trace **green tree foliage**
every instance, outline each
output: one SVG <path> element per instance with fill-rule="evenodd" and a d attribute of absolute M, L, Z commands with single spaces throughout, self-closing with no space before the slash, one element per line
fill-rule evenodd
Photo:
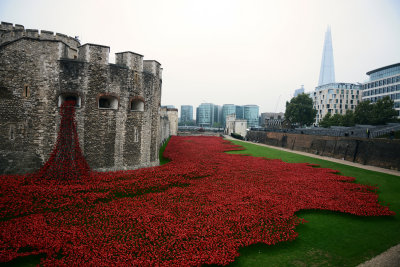
<path fill-rule="evenodd" d="M 348 110 L 345 115 L 335 114 L 333 116 L 329 113 L 320 121 L 319 125 L 320 127 L 341 126 L 353 126 L 356 124 L 365 124 L 380 125 L 396 121 L 397 111 L 393 108 L 394 102 L 389 97 L 385 97 L 380 99 L 375 103 L 371 103 L 369 100 L 360 102 L 355 108 L 355 112 Z"/>
<path fill-rule="evenodd" d="M 394 101 L 392 100 L 387 96 L 383 98 L 378 100 L 374 105 L 372 110 L 373 114 L 372 121 L 371 119 L 371 124 L 377 125 L 384 124 L 388 122 L 394 121 L 396 120 L 397 112 L 393 107 L 394 107 Z"/>
<path fill-rule="evenodd" d="M 291 99 L 290 102 L 286 102 L 286 106 L 285 117 L 287 119 L 292 123 L 299 123 L 300 126 L 305 125 L 310 125 L 314 122 L 317 111 L 313 107 L 313 101 L 308 95 L 303 93 Z"/>
<path fill-rule="evenodd" d="M 370 124 L 371 121 L 373 108 L 372 107 L 373 104 L 368 100 L 364 101 L 363 101 L 358 104 L 355 109 L 355 119 L 356 123 L 361 124 Z"/>
<path fill-rule="evenodd" d="M 355 124 L 354 115 L 354 113 L 352 110 L 348 110 L 345 115 L 335 114 L 333 116 L 329 113 L 328 112 L 320 122 L 318 126 L 326 128 L 332 126 L 347 126 L 347 127 L 356 125 Z"/>
<path fill-rule="evenodd" d="M 342 116 L 341 121 L 341 126 L 345 126 L 347 127 L 354 126 L 355 124 L 355 115 L 353 111 L 351 110 L 347 110 L 345 115 Z"/>
<path fill-rule="evenodd" d="M 327 113 L 319 123 L 319 126 L 322 127 L 327 128 L 331 126 L 332 126 L 331 121 L 331 113 Z"/>

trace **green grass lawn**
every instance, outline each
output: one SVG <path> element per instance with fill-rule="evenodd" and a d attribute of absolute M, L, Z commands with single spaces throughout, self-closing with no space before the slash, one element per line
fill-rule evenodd
<path fill-rule="evenodd" d="M 397 215 L 392 217 L 361 217 L 337 212 L 321 211 L 303 211 L 296 213 L 300 217 L 305 219 L 309 222 L 299 226 L 295 229 L 299 234 L 298 238 L 292 242 L 281 243 L 274 246 L 268 246 L 261 243 L 240 249 L 241 256 L 230 266 L 355 266 L 367 260 L 400 243 L 400 177 L 392 175 L 362 169 L 332 162 L 256 145 L 239 141 L 232 142 L 243 147 L 247 150 L 228 152 L 236 154 L 242 153 L 260 157 L 265 157 L 273 159 L 280 159 L 286 162 L 304 162 L 318 164 L 322 167 L 330 168 L 340 171 L 341 175 L 355 177 L 357 183 L 379 186 L 379 200 L 390 204 L 391 210 L 395 211 Z"/>
<path fill-rule="evenodd" d="M 166 163 L 170 162 L 170 160 L 164 157 L 163 154 L 163 153 L 166 148 L 166 146 L 167 146 L 170 139 L 170 137 L 169 137 L 160 148 L 159 153 L 159 157 L 160 165 L 166 164 Z"/>

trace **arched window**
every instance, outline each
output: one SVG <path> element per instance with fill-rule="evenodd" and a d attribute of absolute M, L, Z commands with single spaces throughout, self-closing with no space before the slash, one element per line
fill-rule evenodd
<path fill-rule="evenodd" d="M 100 96 L 99 99 L 98 104 L 98 108 L 101 109 L 114 109 L 114 110 L 118 109 L 118 100 L 116 97 L 112 96 Z"/>
<path fill-rule="evenodd" d="M 140 99 L 133 99 L 131 102 L 131 110 L 134 111 L 144 111 L 144 101 Z"/>
<path fill-rule="evenodd" d="M 58 107 L 62 107 L 60 106 L 66 101 L 75 101 L 75 107 L 80 108 L 81 106 L 81 97 L 79 95 L 68 93 L 64 93 L 59 95 L 58 103 Z"/>

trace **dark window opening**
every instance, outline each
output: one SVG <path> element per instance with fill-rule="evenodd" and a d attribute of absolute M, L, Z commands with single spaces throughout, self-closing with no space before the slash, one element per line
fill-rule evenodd
<path fill-rule="evenodd" d="M 15 135 L 16 129 L 15 125 L 11 124 L 13 125 L 10 125 L 9 132 L 9 138 L 11 141 L 15 140 Z"/>
<path fill-rule="evenodd" d="M 116 97 L 108 96 L 103 96 L 99 98 L 98 107 L 101 109 L 115 109 L 115 111 L 118 107 L 118 100 Z"/>
<path fill-rule="evenodd" d="M 100 98 L 99 101 L 99 108 L 110 108 L 111 106 L 111 101 L 109 99 L 105 98 Z"/>
<path fill-rule="evenodd" d="M 75 105 L 76 107 L 77 105 L 77 97 L 75 96 L 68 96 L 65 98 L 65 102 L 70 102 L 70 103 Z"/>
<path fill-rule="evenodd" d="M 136 99 L 131 102 L 131 110 L 134 111 L 144 111 L 144 102 L 140 100 Z"/>
<path fill-rule="evenodd" d="M 23 96 L 25 97 L 29 97 L 30 96 L 30 92 L 29 87 L 28 85 L 24 85 Z"/>
<path fill-rule="evenodd" d="M 60 106 L 66 101 L 73 101 L 75 103 L 75 107 L 80 108 L 81 106 L 81 97 L 77 95 L 73 94 L 69 94 L 68 93 L 64 94 L 60 94 L 58 101 L 58 107 L 62 107 Z"/>

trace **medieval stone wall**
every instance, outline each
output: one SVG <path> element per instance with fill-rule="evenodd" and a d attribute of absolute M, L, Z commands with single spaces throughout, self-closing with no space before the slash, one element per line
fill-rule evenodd
<path fill-rule="evenodd" d="M 35 171 L 46 161 L 55 144 L 60 119 L 59 107 L 64 100 L 72 98 L 77 100 L 76 115 L 78 133 L 82 150 L 90 166 L 97 170 L 120 170 L 157 165 L 160 140 L 160 108 L 162 80 L 160 63 L 153 60 L 143 61 L 143 56 L 132 52 L 116 53 L 116 64 L 109 64 L 109 47 L 92 44 L 80 45 L 75 39 L 43 30 L 39 35 L 37 30 L 33 33 L 18 26 L 2 23 L 0 30 L 0 152 L 0 173 L 21 173 Z"/>
<path fill-rule="evenodd" d="M 248 135 L 246 136 L 247 140 L 290 149 L 331 157 L 342 159 L 363 164 L 371 165 L 391 169 L 400 170 L 400 140 L 376 139 L 344 137 L 322 136 L 299 134 L 283 133 L 275 132 L 249 131 Z"/>
<path fill-rule="evenodd" d="M 178 109 L 173 108 L 161 107 L 160 118 L 160 126 L 161 128 L 160 133 L 160 137 L 161 143 L 165 142 L 171 135 L 177 135 L 178 131 Z"/>

